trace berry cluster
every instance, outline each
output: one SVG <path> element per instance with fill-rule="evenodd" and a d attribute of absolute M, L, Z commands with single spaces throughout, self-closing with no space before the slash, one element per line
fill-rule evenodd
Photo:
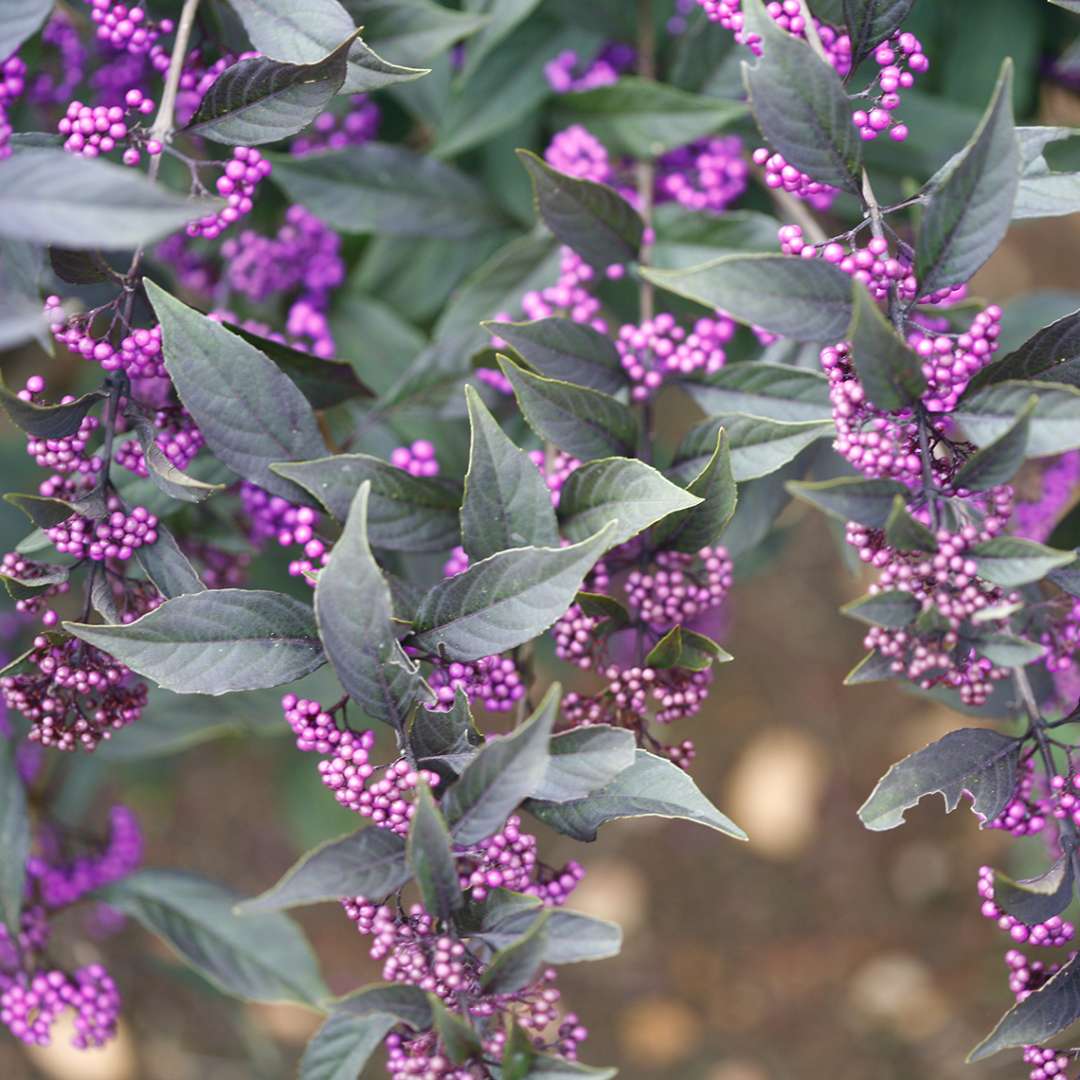
<path fill-rule="evenodd" d="M 319 522 L 319 516 L 312 508 L 293 505 L 282 497 L 273 495 L 251 482 L 243 481 L 239 490 L 244 513 L 248 523 L 248 533 L 251 543 L 258 548 L 274 538 L 281 547 L 297 546 L 301 548 L 301 556 L 290 563 L 289 572 L 292 576 L 303 577 L 316 568 L 316 563 L 324 566 L 329 556 L 327 545 L 316 536 L 315 530 Z"/>
<path fill-rule="evenodd" d="M 299 288 L 310 298 L 317 298 L 324 303 L 329 290 L 341 284 L 344 278 L 344 265 L 340 254 L 341 238 L 302 206 L 292 205 L 286 211 L 284 223 L 275 236 L 268 237 L 251 230 L 245 230 L 221 244 L 221 255 L 224 261 L 224 279 L 229 287 L 256 302 L 262 302 L 275 293 L 284 293 Z"/>
<path fill-rule="evenodd" d="M 156 71 L 164 71 L 168 64 L 168 56 L 157 42 L 161 36 L 172 32 L 175 23 L 170 19 L 163 19 L 157 22 L 148 19 L 145 10 L 138 5 L 129 7 L 122 3 L 113 3 L 108 0 L 88 0 L 91 8 L 90 17 L 97 26 L 97 38 L 103 43 L 114 49 L 138 56 L 147 55 Z"/>
<path fill-rule="evenodd" d="M 625 586 L 627 603 L 643 622 L 654 628 L 666 630 L 675 625 L 691 623 L 704 612 L 720 606 L 732 584 L 733 565 L 725 549 L 705 547 L 694 555 L 671 551 L 658 553 L 655 558 L 655 568 L 649 571 L 632 570 L 627 577 Z"/>
<path fill-rule="evenodd" d="M 900 104 L 900 89 L 909 89 L 915 84 L 915 75 L 925 73 L 930 67 L 919 40 L 909 32 L 898 31 L 874 50 L 873 59 L 882 68 L 876 77 L 876 92 L 872 87 L 863 93 L 872 99 L 870 109 L 860 108 L 853 113 L 853 121 L 863 140 L 872 141 L 883 132 L 888 131 L 890 138 L 897 142 L 903 142 L 908 136 L 908 126 L 896 121 L 894 111 Z"/>
<path fill-rule="evenodd" d="M 668 376 L 687 376 L 699 372 L 704 375 L 714 374 L 722 368 L 726 360 L 725 346 L 734 336 L 735 324 L 723 314 L 697 320 L 692 331 L 688 332 L 668 313 L 661 313 L 640 325 L 625 325 L 621 327 L 615 342 L 623 368 L 631 382 L 631 400 L 645 401 L 655 394 Z"/>
<path fill-rule="evenodd" d="M 151 156 L 162 153 L 162 143 L 154 138 L 143 139 L 140 129 L 129 127 L 128 118 L 132 112 L 147 115 L 154 111 L 155 103 L 137 87 L 126 91 L 124 106 L 86 105 L 77 100 L 71 102 L 58 124 L 58 132 L 65 137 L 64 150 L 90 159 L 108 153 L 120 146 L 130 143 L 124 151 L 123 160 L 126 165 L 136 165 L 142 160 L 137 144 L 142 144 Z"/>
<path fill-rule="evenodd" d="M 94 647 L 77 639 L 54 642 L 44 636 L 37 636 L 25 662 L 31 673 L 10 674 L 0 677 L 0 692 L 7 707 L 21 713 L 31 723 L 28 739 L 64 751 L 73 751 L 79 746 L 90 752 L 102 741 L 138 719 L 147 701 L 147 686 L 135 679 L 128 668 Z"/>
<path fill-rule="evenodd" d="M 491 712 L 509 712 L 525 693 L 525 686 L 512 658 L 503 656 L 487 656 L 473 662 L 447 662 L 433 657 L 429 682 L 436 695 L 438 708 L 450 710 L 459 689 L 465 693 L 471 704 L 478 703 Z"/>
<path fill-rule="evenodd" d="M 390 454 L 390 464 L 417 477 L 431 477 L 439 474 L 439 466 L 434 445 L 427 439 L 416 439 L 408 446 L 397 447 Z"/>
<path fill-rule="evenodd" d="M 4 160 L 12 154 L 10 141 L 13 130 L 7 113 L 16 99 L 21 96 L 25 88 L 26 67 L 23 61 L 16 55 L 12 55 L 0 64 L 0 160 Z"/>
<path fill-rule="evenodd" d="M 387 905 L 379 906 L 363 896 L 343 900 L 344 911 L 360 933 L 371 938 L 370 956 L 384 960 L 382 974 L 386 981 L 416 986 L 439 997 L 447 1007 L 484 1023 L 483 1054 L 497 1061 L 503 1051 L 505 1019 L 509 1014 L 532 1037 L 537 1050 L 555 1050 L 569 1060 L 576 1060 L 578 1046 L 588 1035 L 573 1013 L 559 1018 L 555 971 L 544 969 L 532 984 L 511 993 L 497 994 L 483 989 L 482 978 L 486 962 L 478 948 L 441 932 L 437 922 L 418 903 L 399 913 Z M 441 1080 L 473 1080 L 477 1074 L 469 1064 L 454 1067 L 435 1030 L 419 1034 L 396 1031 L 386 1038 L 389 1071 L 393 1080 L 414 1080 L 418 1077 L 432 1077 Z M 547 1033 L 557 1024 L 553 1040 Z"/>
<path fill-rule="evenodd" d="M 112 559 L 123 562 L 133 557 L 136 550 L 157 541 L 157 517 L 141 506 L 134 507 L 130 512 L 126 512 L 117 496 L 110 496 L 107 504 L 108 514 L 97 522 L 76 513 L 57 525 L 47 529 L 46 533 L 58 552 L 69 555 L 79 560 L 87 558 L 96 562 Z"/>
<path fill-rule="evenodd" d="M 771 152 L 766 148 L 757 148 L 752 155 L 753 162 L 763 170 L 764 181 L 767 187 L 776 190 L 782 190 L 808 202 L 815 209 L 826 212 L 839 194 L 839 189 L 817 181 L 792 165 L 779 152 Z"/>
<path fill-rule="evenodd" d="M 581 91 L 614 84 L 621 74 L 631 69 L 636 61 L 636 52 L 631 46 L 616 42 L 611 42 L 603 47 L 591 60 L 585 61 L 575 50 L 564 50 L 544 65 L 545 76 L 551 89 L 559 94 Z"/>
<path fill-rule="evenodd" d="M 60 105 L 69 100 L 76 87 L 82 82 L 85 74 L 88 53 L 70 16 L 60 8 L 54 10 L 42 31 L 42 41 L 56 49 L 58 56 L 55 72 L 43 69 L 36 73 L 27 92 L 28 99 L 35 104 L 45 106 Z"/>
<path fill-rule="evenodd" d="M 121 1002 L 115 983 L 101 965 L 93 964 L 68 973 L 57 969 L 38 971 L 31 975 L 20 974 L 0 980 L 0 1019 L 15 1037 L 28 1044 L 44 1046 L 49 1044 L 51 1028 L 61 1014 L 70 1009 L 74 1011 L 75 1032 L 71 1043 L 78 1049 L 101 1046 L 116 1035 Z"/>
<path fill-rule="evenodd" d="M 401 757 L 382 769 L 382 775 L 369 784 L 370 779 L 381 770 L 370 762 L 370 753 L 376 741 L 371 731 L 357 733 L 339 728 L 333 714 L 325 710 L 316 702 L 290 694 L 281 699 L 285 718 L 296 736 L 298 749 L 324 754 L 318 766 L 321 779 L 342 806 L 370 819 L 376 826 L 406 835 L 415 805 L 405 797 L 423 780 L 433 787 L 439 784 L 440 776 L 428 770 L 416 769 Z"/>
<path fill-rule="evenodd" d="M 271 164 L 257 149 L 237 145 L 232 152 L 232 157 L 224 166 L 222 175 L 217 179 L 215 186 L 219 195 L 226 199 L 227 207 L 216 213 L 207 215 L 188 225 L 186 231 L 189 236 L 213 239 L 253 209 L 253 197 L 258 184 L 271 173 Z"/>

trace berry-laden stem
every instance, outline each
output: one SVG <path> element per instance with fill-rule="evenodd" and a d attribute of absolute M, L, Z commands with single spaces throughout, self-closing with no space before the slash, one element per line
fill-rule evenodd
<path fill-rule="evenodd" d="M 1026 669 L 1017 667 L 1014 671 L 1014 682 L 1023 704 L 1029 721 L 1030 733 L 1036 740 L 1046 773 L 1048 783 L 1057 772 L 1047 731 L 1048 726 L 1042 715 L 1041 710 L 1036 698 Z M 1061 828 L 1067 841 L 1062 846 L 1065 853 L 1071 855 L 1078 842 L 1077 828 L 1070 814 L 1066 814 L 1061 819 Z"/>
<path fill-rule="evenodd" d="M 656 70 L 655 56 L 656 44 L 651 0 L 637 0 L 637 74 L 644 79 L 655 80 Z M 653 195 L 655 180 L 655 167 L 652 159 L 640 159 L 636 166 L 636 180 L 640 214 L 648 231 L 652 228 Z M 641 323 L 653 319 L 655 308 L 654 290 L 651 283 L 639 278 L 639 315 Z M 639 265 L 647 265 L 649 256 L 649 243 L 644 242 L 640 253 Z"/>

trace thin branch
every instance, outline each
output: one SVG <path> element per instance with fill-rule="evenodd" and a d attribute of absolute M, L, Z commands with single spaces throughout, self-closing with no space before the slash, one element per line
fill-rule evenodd
<path fill-rule="evenodd" d="M 175 109 L 183 67 L 200 0 L 184 0 L 165 80 L 160 104 L 149 136 L 165 145 L 171 137 L 175 120 Z M 135 251 L 127 276 L 132 282 L 138 273 L 145 248 L 140 245 Z M 148 175 L 151 180 L 156 180 L 160 168 L 162 153 L 150 156 Z"/>

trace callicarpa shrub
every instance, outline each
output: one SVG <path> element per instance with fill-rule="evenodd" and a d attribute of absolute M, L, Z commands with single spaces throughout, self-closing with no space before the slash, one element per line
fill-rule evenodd
<path fill-rule="evenodd" d="M 1053 1038 L 1080 1017 L 1070 904 L 1080 847 L 1080 771 L 1073 771 L 1080 692 L 1080 514 L 1080 311 L 1004 339 L 1002 309 L 969 296 L 968 283 L 1017 220 L 1080 212 L 1080 176 L 1053 164 L 1070 128 L 1015 126 L 1014 103 L 1028 93 L 1005 58 L 980 120 L 946 123 L 921 85 L 950 60 L 923 48 L 914 0 L 604 0 L 400 0 L 211 0 L 155 5 L 5 0 L 0 5 L 0 341 L 73 356 L 84 393 L 52 392 L 40 373 L 0 394 L 42 477 L 36 492 L 6 495 L 34 527 L 0 566 L 13 606 L 5 638 L 27 646 L 0 674 L 7 717 L 0 742 L 0 1020 L 16 1039 L 43 1046 L 66 1013 L 80 1049 L 105 1043 L 132 993 L 99 964 L 70 964 L 52 942 L 54 916 L 83 903 L 98 934 L 133 916 L 221 991 L 253 1001 L 298 1001 L 326 1015 L 299 1063 L 302 1080 L 357 1077 L 371 1059 L 397 1078 L 509 1079 L 615 1075 L 579 1062 L 589 1010 L 559 997 L 558 966 L 615 955 L 620 928 L 572 909 L 588 861 L 547 862 L 533 822 L 585 843 L 617 818 L 667 816 L 746 839 L 693 780 L 693 719 L 723 676 L 726 597 L 735 579 L 767 564 L 772 526 L 791 496 L 824 510 L 874 583 L 845 611 L 866 625 L 866 654 L 847 681 L 892 680 L 992 722 L 959 729 L 890 768 L 859 813 L 869 829 L 891 829 L 927 793 L 970 802 L 982 826 L 1046 840 L 1045 874 L 1019 882 L 987 866 L 976 883 L 982 913 L 1007 935 L 1008 984 L 1017 1002 L 971 1056 L 1021 1047 L 1033 1080 L 1066 1075 L 1072 1065 Z M 75 829 L 52 805 L 91 752 L 102 768 L 220 734 L 217 695 L 243 695 L 294 741 L 332 800 L 357 816 L 355 831 L 314 848 L 254 898 L 172 867 L 144 867 L 139 825 L 128 807 L 112 805 L 103 838 Z M 337 903 L 381 968 L 382 981 L 333 998 L 290 908 Z M 289 562 L 278 589 L 258 587 L 274 546 Z M 1068 15 L 1040 2 L 1025 17 L 1067 33 Z M 1066 53 L 1049 72 L 1068 85 L 1077 62 Z"/>

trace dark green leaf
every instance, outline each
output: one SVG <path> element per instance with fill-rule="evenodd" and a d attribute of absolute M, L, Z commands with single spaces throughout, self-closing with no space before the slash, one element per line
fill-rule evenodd
<path fill-rule="evenodd" d="M 433 237 L 464 240 L 504 225 L 503 217 L 476 182 L 453 167 L 405 147 L 375 142 L 298 158 L 282 154 L 271 155 L 274 179 L 292 200 L 302 204 L 333 228 L 345 233 L 375 233 L 388 236 Z"/>
<path fill-rule="evenodd" d="M 347 73 L 347 59 L 355 33 L 321 61 L 309 64 L 286 63 L 263 56 L 239 61 L 223 71 L 210 86 L 185 130 L 226 145 L 257 145 L 286 139 L 304 129 L 322 112 L 341 88 Z"/>
<path fill-rule="evenodd" d="M 383 1014 L 360 1017 L 339 1013 L 330 1016 L 308 1042 L 299 1065 L 298 1080 L 356 1080 L 389 1031 L 397 1023 L 394 1017 Z"/>
<path fill-rule="evenodd" d="M 474 389 L 466 386 L 466 395 L 471 433 L 469 466 L 461 509 L 461 527 L 462 545 L 471 560 L 481 560 L 506 549 L 531 546 L 553 547 L 558 545 L 559 537 L 550 491 L 540 471 L 527 453 L 516 446 L 505 434 Z"/>
<path fill-rule="evenodd" d="M 537 1056 L 532 1040 L 517 1022 L 511 1018 L 508 1022 L 508 1031 L 501 1062 L 501 1080 L 525 1080 L 530 1074 L 533 1063 Z"/>
<path fill-rule="evenodd" d="M 844 337 L 853 316 L 852 279 L 837 267 L 822 260 L 808 260 L 790 256 L 754 253 L 723 256 L 698 266 L 676 271 L 642 268 L 641 275 L 656 286 L 711 308 L 725 311 L 735 319 L 796 341 L 835 342 Z"/>
<path fill-rule="evenodd" d="M 271 889 L 239 905 L 239 910 L 244 913 L 282 910 L 290 907 L 337 900 L 344 896 L 362 895 L 372 898 L 379 898 L 393 893 L 408 881 L 410 874 L 406 862 L 406 841 L 395 833 L 370 825 L 351 834 L 328 841 L 303 855 Z"/>
<path fill-rule="evenodd" d="M 482 1045 L 479 1037 L 469 1022 L 459 1014 L 450 1011 L 433 993 L 430 997 L 435 1029 L 438 1034 L 441 1047 L 453 1063 L 459 1065 L 482 1054 Z"/>
<path fill-rule="evenodd" d="M 119 278 L 98 251 L 79 251 L 52 246 L 48 248 L 49 261 L 53 271 L 61 280 L 74 284 L 95 284 Z"/>
<path fill-rule="evenodd" d="M 49 439 L 60 439 L 77 432 L 85 416 L 105 395 L 100 391 L 93 391 L 67 403 L 51 405 L 42 405 L 24 400 L 11 390 L 0 379 L 0 403 L 14 424 L 25 432 L 38 438 Z"/>
<path fill-rule="evenodd" d="M 1074 879 L 1074 855 L 1061 855 L 1042 875 L 1029 879 L 1015 880 L 1000 871 L 993 871 L 994 902 L 1005 911 L 1030 927 L 1062 913 L 1072 900 Z"/>
<path fill-rule="evenodd" d="M 20 510 L 37 526 L 42 529 L 49 529 L 59 524 L 80 511 L 76 504 L 56 498 L 17 493 L 8 493 L 3 496 L 4 500 Z M 101 512 L 85 515 L 96 518 L 101 517 Z"/>
<path fill-rule="evenodd" d="M 421 763 L 434 759 L 453 762 L 457 773 L 483 743 L 483 737 L 476 727 L 464 691 L 458 688 L 453 707 L 447 711 L 439 711 L 422 706 L 416 713 L 408 730 L 408 743 L 417 761 Z"/>
<path fill-rule="evenodd" d="M 1056 550 L 1030 540 L 1007 536 L 1000 536 L 981 543 L 972 548 L 970 553 L 977 565 L 979 576 L 1003 587 L 1013 588 L 1041 580 L 1052 570 L 1076 562 L 1076 552 Z"/>
<path fill-rule="evenodd" d="M 450 836 L 447 825 L 426 784 L 421 781 L 409 830 L 407 846 L 407 862 L 410 870 L 416 879 L 425 908 L 428 912 L 446 922 L 464 902 Z"/>
<path fill-rule="evenodd" d="M 835 433 L 833 420 L 785 421 L 751 415 L 737 414 L 717 417 L 708 422 L 712 433 L 723 427 L 729 442 L 731 465 L 735 480 L 739 483 L 772 474 L 793 460 L 808 446 L 820 439 L 832 437 Z"/>
<path fill-rule="evenodd" d="M 156 487 L 172 499 L 192 503 L 198 503 L 224 488 L 224 484 L 209 484 L 199 480 L 176 467 L 156 443 L 158 432 L 150 415 L 132 405 L 127 411 L 127 418 L 133 426 L 143 454 L 149 477 Z"/>
<path fill-rule="evenodd" d="M 368 539 L 374 546 L 406 551 L 445 551 L 459 541 L 458 495 L 448 486 L 431 478 L 416 477 L 378 458 L 362 454 L 342 454 L 310 461 L 274 465 L 274 471 L 308 491 L 339 521 L 345 521 L 360 485 L 367 480 L 371 483 L 367 523 Z"/>
<path fill-rule="evenodd" d="M 557 171 L 531 151 L 518 150 L 517 154 L 532 179 L 536 209 L 545 224 L 558 239 L 572 248 L 588 262 L 599 268 L 636 261 L 642 240 L 645 223 L 625 199 L 610 187 L 588 180 L 579 179 Z"/>
<path fill-rule="evenodd" d="M 48 17 L 53 7 L 53 0 L 5 0 L 3 11 L 3 18 L 0 22 L 0 55 L 6 58 L 14 54 L 25 41 L 35 34 Z"/>
<path fill-rule="evenodd" d="M 9 941 L 18 933 L 24 895 L 25 865 L 30 852 L 31 837 L 25 790 L 15 757 L 17 743 L 12 738 L 0 738 L 0 849 L 5 853 L 0 862 L 0 921 L 7 930 Z"/>
<path fill-rule="evenodd" d="M 70 248 L 120 250 L 151 242 L 224 205 L 220 199 L 184 199 L 132 169 L 106 161 L 69 154 L 58 148 L 21 148 L 0 164 L 0 185 L 4 193 L 4 211 L 0 218 L 0 235 L 43 244 L 60 244 Z"/>
<path fill-rule="evenodd" d="M 982 1060 L 1004 1049 L 1029 1045 L 1043 1045 L 1059 1032 L 1071 1026 L 1080 1016 L 1080 956 L 1070 961 L 1044 985 L 1009 1010 L 987 1038 L 972 1050 L 968 1058 L 969 1063 Z"/>
<path fill-rule="evenodd" d="M 136 549 L 135 556 L 140 566 L 162 595 L 168 599 L 190 593 L 203 592 L 206 587 L 168 529 L 160 521 L 156 529 L 158 536 L 156 543 Z"/>
<path fill-rule="evenodd" d="M 500 356 L 500 367 L 513 386 L 516 397 L 528 423 L 541 438 L 551 442 L 569 454 L 585 461 L 613 456 L 631 456 L 635 452 L 639 434 L 638 420 L 630 408 L 614 398 L 595 390 L 535 375 Z"/>
<path fill-rule="evenodd" d="M 1075 562 L 1062 569 L 1057 569 L 1047 574 L 1047 579 L 1055 584 L 1060 588 L 1074 596 L 1080 596 L 1080 563 Z"/>
<path fill-rule="evenodd" d="M 433 152 L 444 159 L 478 146 L 494 152 L 493 140 L 523 123 L 533 123 L 541 105 L 552 94 L 543 69 L 545 62 L 565 48 L 589 48 L 594 39 L 569 29 L 561 29 L 547 19 L 538 18 L 527 21 L 514 30 L 472 75 L 456 87 L 446 100 L 439 99 L 438 135 Z M 509 164 L 506 146 L 500 155 L 501 163 Z"/>
<path fill-rule="evenodd" d="M 1015 129 L 1020 142 L 1022 164 L 1021 176 L 1012 214 L 1013 221 L 1075 214 L 1080 208 L 1080 173 L 1053 171 L 1047 161 L 1044 152 L 1047 145 L 1072 138 L 1077 134 L 1076 129 L 1061 127 L 1022 127 Z"/>
<path fill-rule="evenodd" d="M 789 366 L 759 362 L 731 364 L 702 382 L 690 381 L 685 384 L 686 388 L 702 408 L 711 415 L 729 415 L 737 413 L 789 422 L 831 419 L 831 405 L 829 399 L 827 378 L 818 372 Z"/>
<path fill-rule="evenodd" d="M 315 1005 L 328 995 L 314 955 L 299 928 L 286 915 L 266 914 L 248 918 L 234 913 L 237 897 L 224 887 L 186 873 L 164 870 L 141 870 L 98 892 L 95 896 L 141 923 L 168 943 L 181 957 L 225 993 L 256 1001 L 294 1001 Z"/>
<path fill-rule="evenodd" d="M 1036 333 L 1017 349 L 976 373 L 968 385 L 968 393 L 1007 380 L 1037 379 L 1074 385 L 1080 382 L 1080 310 L 1064 316 Z"/>
<path fill-rule="evenodd" d="M 992 442 L 987 444 L 968 459 L 957 473 L 954 482 L 956 487 L 978 492 L 1009 482 L 1022 464 L 1026 455 L 1030 431 L 1030 419 L 1039 400 L 1034 394 L 1011 426 Z"/>
<path fill-rule="evenodd" d="M 365 480 L 357 492 L 341 536 L 334 546 L 328 564 L 320 571 L 315 591 L 314 606 L 320 636 L 327 656 L 348 695 L 366 715 L 402 732 L 417 701 L 431 696 L 414 661 L 404 653 L 394 633 L 391 593 L 370 549 L 367 533 L 367 516 L 371 485 Z"/>
<path fill-rule="evenodd" d="M 852 68 L 857 67 L 875 48 L 901 26 L 914 6 L 914 0 L 842 0 L 843 17 L 851 38 Z"/>
<path fill-rule="evenodd" d="M 487 24 L 470 40 L 466 54 L 464 67 L 460 77 L 466 82 L 481 69 L 483 60 L 500 42 L 535 10 L 541 0 L 466 0 L 465 9 L 487 17 Z"/>
<path fill-rule="evenodd" d="M 968 728 L 951 732 L 941 739 L 910 755 L 890 768 L 858 812 L 864 826 L 875 831 L 889 830 L 903 824 L 905 811 L 913 807 L 926 795 L 939 792 L 944 797 L 947 813 L 954 810 L 965 792 L 972 796 L 972 810 L 986 822 L 995 819 L 1014 794 L 1021 742 L 992 730 Z"/>
<path fill-rule="evenodd" d="M 416 986 L 393 983 L 377 983 L 335 999 L 327 1003 L 334 1012 L 353 1016 L 388 1015 L 416 1030 L 427 1030 L 432 1024 L 431 1000 L 428 994 Z"/>
<path fill-rule="evenodd" d="M 893 505 L 885 524 L 885 537 L 888 544 L 902 551 L 922 551 L 935 554 L 938 550 L 937 539 L 932 531 L 909 513 L 904 496 L 897 494 L 893 500 Z"/>
<path fill-rule="evenodd" d="M 645 462 L 632 458 L 606 458 L 586 463 L 571 473 L 560 492 L 559 515 L 564 535 L 572 541 L 582 541 L 614 521 L 615 527 L 607 539 L 611 546 L 622 544 L 652 525 L 675 513 L 690 510 L 703 504 L 701 498 L 671 482 Z"/>
<path fill-rule="evenodd" d="M 435 585 L 422 600 L 414 621 L 414 644 L 429 652 L 465 662 L 506 651 L 534 638 L 553 624 L 569 607 L 589 570 L 610 546 L 616 527 L 612 522 L 594 536 L 565 548 L 518 548 L 496 554 Z"/>
<path fill-rule="evenodd" d="M 337 0 L 308 0 L 301 9 L 283 0 L 230 0 L 230 4 L 241 20 L 254 48 L 269 57 L 294 63 L 312 64 L 320 61 L 356 30 L 353 19 Z M 396 65 L 384 60 L 358 38 L 353 42 L 349 51 L 347 75 L 340 93 L 366 92 L 404 81 L 410 81 L 426 74 L 426 70 Z"/>
<path fill-rule="evenodd" d="M 743 75 L 755 120 L 767 140 L 791 164 L 816 180 L 857 194 L 860 190 L 861 139 L 852 121 L 851 104 L 840 77 L 829 63 L 817 56 L 807 43 L 787 33 L 767 14 L 761 0 L 744 0 L 743 12 L 746 28 L 759 36 L 763 54 L 754 65 L 743 62 Z"/>
<path fill-rule="evenodd" d="M 710 453 L 706 425 L 699 425 L 687 435 L 680 447 L 676 459 L 676 465 L 692 464 L 699 470 L 687 486 L 687 491 L 703 499 L 702 503 L 692 509 L 668 516 L 655 530 L 654 539 L 659 547 L 692 553 L 716 544 L 735 512 L 737 503 L 737 490 L 731 463 L 731 455 L 726 433 L 721 426 L 715 435 L 715 444 Z"/>
<path fill-rule="evenodd" d="M 586 797 L 613 780 L 619 773 L 634 764 L 635 740 L 632 733 L 626 730 L 605 725 L 596 725 L 567 731 L 552 738 L 549 748 L 550 756 L 542 780 L 530 794 L 533 798 L 558 803 Z"/>
<path fill-rule="evenodd" d="M 734 658 L 711 639 L 704 635 L 680 626 L 676 626 L 661 638 L 645 658 L 645 665 L 658 669 L 681 668 L 696 671 L 708 670 L 714 662 L 728 662 Z"/>
<path fill-rule="evenodd" d="M 919 399 L 926 385 L 921 360 L 886 320 L 865 287 L 857 281 L 853 285 L 854 311 L 845 338 L 851 345 L 851 357 L 858 376 L 870 401 L 880 409 L 890 412 L 900 411 Z"/>
<path fill-rule="evenodd" d="M 961 638 L 963 642 L 972 646 L 982 655 L 1000 667 L 1013 668 L 1022 668 L 1042 658 L 1046 653 L 1046 647 L 1024 638 L 1002 632 L 993 633 L 966 635 Z"/>
<path fill-rule="evenodd" d="M 789 482 L 787 487 L 791 494 L 842 521 L 854 521 L 875 529 L 884 529 L 893 512 L 896 496 L 906 497 L 909 491 L 902 483 L 887 479 L 868 479 L 860 477 L 842 477 L 833 480 L 810 482 Z"/>
<path fill-rule="evenodd" d="M 561 803 L 530 800 L 526 808 L 540 820 L 560 832 L 575 839 L 589 841 L 595 839 L 599 827 L 608 821 L 629 817 L 654 816 L 682 819 L 699 823 L 738 839 L 746 839 L 745 833 L 715 808 L 700 791 L 688 774 L 670 761 L 638 749 L 633 765 L 623 771 L 606 787 L 584 799 Z"/>
<path fill-rule="evenodd" d="M 300 391 L 265 355 L 218 323 L 181 303 L 150 281 L 143 282 L 161 325 L 165 365 L 182 402 L 195 420 L 209 447 L 219 459 L 246 479 L 292 502 L 307 502 L 305 491 L 270 470 L 271 462 L 316 458 L 325 452 L 325 444 L 310 406 Z"/>
<path fill-rule="evenodd" d="M 923 215 L 916 244 L 916 270 L 921 294 L 928 294 L 942 287 L 966 282 L 987 260 L 1006 233 L 1019 183 L 1020 155 L 1012 114 L 1012 63 L 1006 59 L 989 106 L 967 146 L 932 183 L 929 202 Z"/>
<path fill-rule="evenodd" d="M 128 625 L 63 624 L 71 633 L 108 653 L 162 687 L 178 693 L 203 693 L 213 695 L 275 686 L 298 679 L 324 663 L 312 611 L 306 604 L 280 593 L 262 590 L 214 589 L 177 596 Z"/>
<path fill-rule="evenodd" d="M 952 415 L 968 437 L 979 445 L 986 445 L 1003 435 L 1014 423 L 1018 414 L 1028 405 L 1032 394 L 1039 398 L 1030 418 L 1027 456 L 1032 457 L 1055 455 L 1080 447 L 1080 389 L 1050 382 L 1032 381 L 1002 381 L 965 395 Z"/>
<path fill-rule="evenodd" d="M 273 361 L 297 386 L 315 409 L 326 409 L 356 397 L 374 398 L 374 392 L 358 379 L 352 364 L 343 360 L 319 357 L 254 333 L 227 321 L 223 323 L 233 333 L 241 337 Z"/>
<path fill-rule="evenodd" d="M 546 772 L 549 755 L 548 746 L 558 710 L 561 689 L 556 683 L 549 690 L 532 716 L 511 734 L 492 738 L 485 744 L 442 798 L 441 806 L 456 843 L 465 845 L 474 844 L 502 829 L 507 818 L 529 794 L 539 786 Z"/>
<path fill-rule="evenodd" d="M 517 942 L 497 951 L 481 976 L 481 987 L 490 994 L 509 994 L 523 989 L 535 980 L 540 968 L 544 964 L 547 947 L 547 923 L 550 912 L 544 911 L 534 922 L 530 928 Z"/>
<path fill-rule="evenodd" d="M 547 922 L 547 946 L 544 956 L 545 963 L 555 965 L 603 959 L 617 955 L 621 947 L 622 933 L 617 924 L 561 908 L 550 910 Z M 501 890 L 495 890 L 490 893 L 483 910 L 482 923 L 478 935 L 493 948 L 503 948 L 522 936 L 545 910 L 534 898 Z"/>
<path fill-rule="evenodd" d="M 508 342 L 530 367 L 544 376 L 611 394 L 620 391 L 627 383 L 620 365 L 619 355 L 611 339 L 588 326 L 562 318 L 546 318 L 530 322 L 515 323 L 501 322 L 483 322 L 484 328 Z"/>
<path fill-rule="evenodd" d="M 657 239 L 650 252 L 650 264 L 658 268 L 675 270 L 693 267 L 718 256 L 743 252 L 774 252 L 778 250 L 777 232 L 778 220 L 758 211 L 728 210 L 721 215 L 707 215 L 687 210 L 677 203 L 661 203 L 654 211 L 653 224 Z"/>
<path fill-rule="evenodd" d="M 908 592 L 897 590 L 892 590 L 870 594 L 849 603 L 841 609 L 844 613 L 870 625 L 899 629 L 909 626 L 917 617 L 921 609 L 920 603 Z"/>
<path fill-rule="evenodd" d="M 473 34 L 484 26 L 487 20 L 474 14 L 452 10 L 430 0 L 342 0 L 349 13 L 364 30 L 365 37 L 381 52 L 404 64 L 419 66 L 429 62 L 445 52 L 456 42 Z"/>
<path fill-rule="evenodd" d="M 746 115 L 746 107 L 742 103 L 687 92 L 651 79 L 623 76 L 614 84 L 561 96 L 555 111 L 555 123 L 561 127 L 576 123 L 584 125 L 612 154 L 648 159 L 727 128 Z"/>

